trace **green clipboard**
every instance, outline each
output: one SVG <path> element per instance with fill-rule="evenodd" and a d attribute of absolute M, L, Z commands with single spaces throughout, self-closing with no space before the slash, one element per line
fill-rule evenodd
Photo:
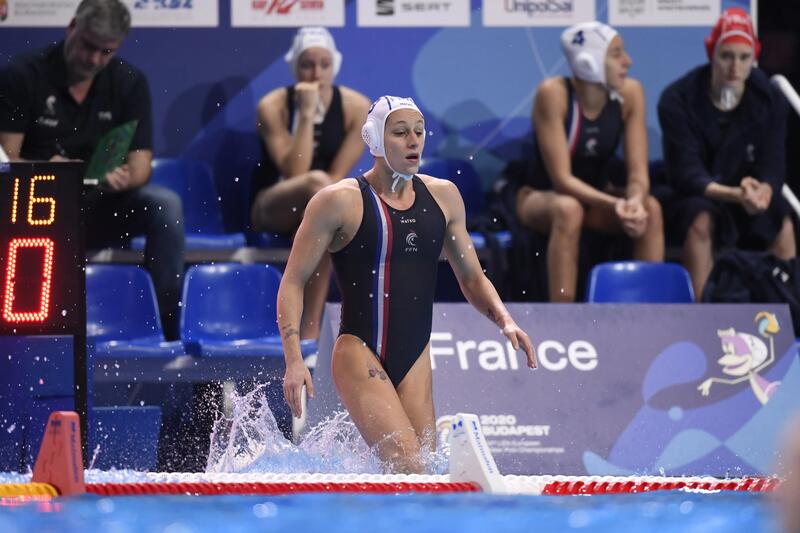
<path fill-rule="evenodd" d="M 84 179 L 84 184 L 98 185 L 105 182 L 107 173 L 124 164 L 139 120 L 132 120 L 116 127 L 107 132 L 99 141 L 90 159 Z"/>

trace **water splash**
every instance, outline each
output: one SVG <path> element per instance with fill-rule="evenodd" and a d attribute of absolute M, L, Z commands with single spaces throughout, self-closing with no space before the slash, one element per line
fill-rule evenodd
<path fill-rule="evenodd" d="M 238 473 L 299 473 L 304 472 L 327 473 L 386 473 L 383 465 L 373 449 L 367 445 L 346 412 L 337 412 L 305 433 L 296 446 L 284 437 L 268 405 L 266 385 L 260 385 L 247 394 L 241 395 L 233 390 L 230 398 L 231 410 L 230 415 L 218 418 L 214 425 L 206 472 L 211 473 L 233 472 Z M 428 472 L 435 473 L 446 472 L 449 452 L 443 447 L 435 452 L 425 454 L 422 458 Z M 430 443 L 434 435 L 425 435 L 422 441 Z"/>

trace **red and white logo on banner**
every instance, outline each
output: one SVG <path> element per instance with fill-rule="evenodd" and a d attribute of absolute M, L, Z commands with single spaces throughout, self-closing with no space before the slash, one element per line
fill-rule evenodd
<path fill-rule="evenodd" d="M 287 15 L 297 11 L 310 10 L 320 10 L 324 9 L 324 0 L 252 0 L 252 9 L 258 11 L 264 11 L 268 14 L 283 15 Z"/>

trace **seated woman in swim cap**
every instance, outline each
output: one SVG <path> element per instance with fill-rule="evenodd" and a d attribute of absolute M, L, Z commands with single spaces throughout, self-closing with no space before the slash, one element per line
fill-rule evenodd
<path fill-rule="evenodd" d="M 299 320 L 303 309 L 303 288 L 313 274 L 313 266 L 326 252 L 331 254 L 342 299 L 341 327 L 332 355 L 332 374 L 337 391 L 361 435 L 385 463 L 388 471 L 416 473 L 424 471 L 424 454 L 430 455 L 435 444 L 430 347 L 434 290 L 440 254 L 444 251 L 468 301 L 500 328 L 516 349 L 524 349 L 529 367 L 536 368 L 535 354 L 529 338 L 515 323 L 482 270 L 465 226 L 465 208 L 459 191 L 452 182 L 417 173 L 425 141 L 424 116 L 411 99 L 385 96 L 374 102 L 361 132 L 374 157 L 374 166 L 363 175 L 326 187 L 311 199 L 295 239 L 278 294 L 277 310 L 286 363 L 284 395 L 294 415 L 300 417 L 302 386 L 313 397 L 312 379 L 301 358 L 298 331 Z"/>
<path fill-rule="evenodd" d="M 296 80 L 294 85 L 275 89 L 263 97 L 257 107 L 257 122 L 264 149 L 262 161 L 254 176 L 251 215 L 252 230 L 291 235 L 299 226 L 307 202 L 320 189 L 345 177 L 363 153 L 360 131 L 370 104 L 366 97 L 352 89 L 333 84 L 343 60 L 329 31 L 319 26 L 299 29 L 285 58 Z M 315 282 L 310 284 L 306 296 L 306 312 L 301 329 L 302 339 L 317 339 L 319 334 L 319 323 L 329 286 L 330 274 L 330 259 L 325 255 L 321 260 Z"/>
<path fill-rule="evenodd" d="M 769 251 L 786 261 L 796 256 L 795 236 L 788 205 L 781 195 L 785 171 L 785 136 L 788 104 L 780 91 L 770 83 L 765 73 L 755 66 L 760 49 L 749 15 L 740 8 L 730 8 L 723 13 L 705 41 L 708 63 L 693 69 L 665 89 L 658 103 L 665 167 L 676 197 L 665 206 L 672 223 L 667 236 L 682 247 L 682 260 L 691 276 L 696 298 L 700 300 L 709 275 L 714 267 L 714 248 L 744 248 Z"/>
<path fill-rule="evenodd" d="M 530 168 L 516 195 L 516 214 L 521 223 L 532 230 L 548 234 L 547 263 L 550 302 L 570 302 L 575 300 L 578 269 L 579 240 L 584 227 L 607 233 L 625 233 L 633 242 L 634 259 L 649 261 L 662 261 L 664 256 L 663 226 L 660 204 L 649 192 L 647 142 L 644 96 L 641 84 L 626 75 L 632 63 L 617 32 L 607 25 L 597 22 L 576 24 L 562 33 L 561 44 L 572 71 L 572 77 L 555 77 L 544 80 L 537 90 L 533 109 L 534 147 Z M 626 176 L 615 176 L 614 156 L 620 142 L 623 148 Z M 613 180 L 626 179 L 624 188 L 614 187 Z"/>

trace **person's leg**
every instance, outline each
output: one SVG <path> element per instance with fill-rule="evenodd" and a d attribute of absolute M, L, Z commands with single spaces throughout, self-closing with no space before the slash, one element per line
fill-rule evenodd
<path fill-rule="evenodd" d="M 172 190 L 155 185 L 149 185 L 133 191 L 127 199 L 123 216 L 128 218 L 124 222 L 131 230 L 131 234 L 145 233 L 145 266 L 150 273 L 158 299 L 162 323 L 166 337 L 170 339 L 178 339 L 179 306 L 184 268 L 185 234 L 182 203 L 180 197 Z"/>
<path fill-rule="evenodd" d="M 696 300 L 700 302 L 703 289 L 713 267 L 713 249 L 714 219 L 708 211 L 700 211 L 692 221 L 687 232 L 682 251 L 682 262 L 690 275 Z"/>
<path fill-rule="evenodd" d="M 435 428 L 435 415 L 432 391 L 432 372 L 430 358 L 430 345 L 427 345 L 423 352 L 418 358 L 397 388 L 398 395 L 408 417 L 418 437 L 422 451 L 435 452 L 436 441 Z"/>
<path fill-rule="evenodd" d="M 517 217 L 525 227 L 543 233 L 549 233 L 547 256 L 549 300 L 553 302 L 571 302 L 575 300 L 576 292 L 579 245 L 584 216 L 584 208 L 575 198 L 550 191 L 538 191 L 525 187 L 519 193 L 517 199 Z"/>
<path fill-rule="evenodd" d="M 151 275 L 157 296 L 162 323 L 167 338 L 177 338 L 178 314 L 184 264 L 185 241 L 182 204 L 179 196 L 171 190 L 155 185 L 148 185 L 141 188 L 120 192 L 98 189 L 90 191 L 84 198 L 84 213 L 88 247 L 123 246 L 134 236 L 144 234 L 146 239 L 145 252 L 145 265 Z"/>
<path fill-rule="evenodd" d="M 793 224 L 791 218 L 787 216 L 783 220 L 781 229 L 776 238 L 769 248 L 769 251 L 781 259 L 788 260 L 794 258 L 796 255 L 796 244 Z"/>
<path fill-rule="evenodd" d="M 338 337 L 333 351 L 332 372 L 335 386 L 343 403 L 366 443 L 376 451 L 389 470 L 399 473 L 423 473 L 423 466 L 420 456 L 419 440 L 414 427 L 408 416 L 392 383 L 379 361 L 363 341 L 354 336 L 345 334 Z"/>
<path fill-rule="evenodd" d="M 256 197 L 251 210 L 251 222 L 253 230 L 287 234 L 293 233 L 299 225 L 307 203 L 314 194 L 333 182 L 327 173 L 320 171 L 311 171 L 304 174 L 281 180 L 274 185 L 259 192 Z"/>
<path fill-rule="evenodd" d="M 329 291 L 332 268 L 332 262 L 329 254 L 324 254 L 315 272 L 307 284 L 304 291 L 304 304 L 300 332 L 300 338 L 318 340 L 320 332 L 322 315 L 324 307 Z"/>
<path fill-rule="evenodd" d="M 665 253 L 665 249 L 663 219 L 661 205 L 657 199 L 652 196 L 648 196 L 644 203 L 645 208 L 648 214 L 647 225 L 644 233 L 639 237 L 634 240 L 633 258 L 641 261 L 663 262 Z"/>

